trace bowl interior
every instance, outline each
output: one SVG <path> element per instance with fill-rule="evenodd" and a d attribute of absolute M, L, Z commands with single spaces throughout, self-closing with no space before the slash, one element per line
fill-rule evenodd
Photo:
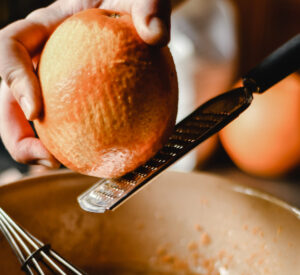
<path fill-rule="evenodd" d="M 51 175 L 24 180 L 0 188 L 0 206 L 16 221 L 44 243 L 51 243 L 52 248 L 77 266 L 91 274 L 177 274 L 262 274 L 296 274 L 294 270 L 299 270 L 300 234 L 300 225 L 299 218 L 288 206 L 277 204 L 276 200 L 248 194 L 252 192 L 221 178 L 206 174 L 166 172 L 113 212 L 102 214 L 87 213 L 80 209 L 75 198 L 97 180 L 96 179 L 69 172 L 59 172 Z M 19 264 L 4 237 L 0 234 L 0 274 L 22 274 Z"/>

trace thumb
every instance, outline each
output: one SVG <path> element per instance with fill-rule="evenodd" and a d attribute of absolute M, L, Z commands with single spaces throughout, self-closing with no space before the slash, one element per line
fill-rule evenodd
<path fill-rule="evenodd" d="M 169 42 L 170 36 L 170 23 L 171 9 L 171 5 L 169 0 L 151 0 L 147 1 L 135 1 L 132 7 L 132 16 L 135 27 L 140 37 L 147 43 L 151 45 L 155 45 L 164 46 Z"/>

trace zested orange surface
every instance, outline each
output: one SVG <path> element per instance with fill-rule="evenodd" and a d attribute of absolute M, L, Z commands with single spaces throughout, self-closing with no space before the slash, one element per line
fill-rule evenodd
<path fill-rule="evenodd" d="M 168 48 L 157 48 L 146 45 L 139 37 L 128 14 L 116 14 L 110 11 L 95 9 L 91 9 L 79 13 L 64 21 L 55 31 L 48 40 L 42 53 L 38 70 L 44 102 L 44 114 L 35 124 L 38 135 L 47 148 L 61 163 L 70 168 L 81 173 L 101 177 L 118 177 L 132 170 L 146 161 L 158 151 L 171 133 L 174 126 L 177 112 L 178 90 L 176 73 L 173 61 Z"/>

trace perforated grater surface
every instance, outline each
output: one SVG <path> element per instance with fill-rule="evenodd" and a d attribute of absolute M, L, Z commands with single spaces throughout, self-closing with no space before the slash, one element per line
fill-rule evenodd
<path fill-rule="evenodd" d="M 114 179 L 102 179 L 83 194 L 78 197 L 78 202 L 83 209 L 91 212 L 102 213 L 108 210 L 113 210 L 151 180 L 203 141 L 220 130 L 235 118 L 249 106 L 252 100 L 252 92 L 262 93 L 289 74 L 300 68 L 300 35 L 297 35 L 265 59 L 245 76 L 243 80 L 244 87 L 233 90 L 216 97 L 205 103 L 176 125 L 173 133 L 170 137 L 168 141 L 156 155 L 143 165 L 131 172 L 120 178 Z"/>

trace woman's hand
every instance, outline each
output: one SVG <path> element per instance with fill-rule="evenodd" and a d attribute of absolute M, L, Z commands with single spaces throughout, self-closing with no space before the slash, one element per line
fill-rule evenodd
<path fill-rule="evenodd" d="M 55 168 L 59 166 L 58 162 L 47 150 L 38 138 L 36 138 L 28 120 L 33 120 L 38 118 L 42 110 L 42 102 L 40 86 L 35 71 L 33 59 L 38 58 L 40 52 L 49 36 L 58 24 L 71 15 L 85 9 L 92 8 L 100 8 L 131 13 L 137 32 L 146 43 L 153 45 L 163 45 L 167 44 L 169 40 L 170 22 L 170 16 L 171 10 L 169 1 L 165 0 L 66 0 L 60 0 L 55 2 L 48 7 L 39 9 L 28 15 L 25 19 L 17 21 L 9 25 L 0 31 L 0 76 L 2 80 L 0 91 L 0 134 L 3 142 L 8 151 L 16 161 L 27 164 L 38 164 L 46 166 L 50 168 Z"/>

